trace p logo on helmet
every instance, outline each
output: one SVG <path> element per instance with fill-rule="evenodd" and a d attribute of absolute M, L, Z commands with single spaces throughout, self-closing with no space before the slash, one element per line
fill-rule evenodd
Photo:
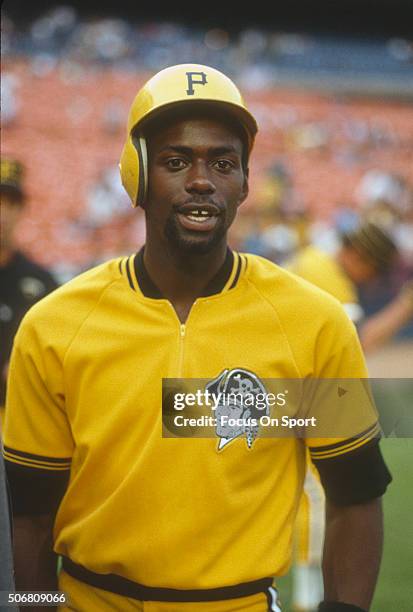
<path fill-rule="evenodd" d="M 229 78 L 219 71 L 211 67 L 195 64 L 182 64 L 167 68 L 154 75 L 139 91 L 132 103 L 128 117 L 126 141 L 123 148 L 119 165 L 122 183 L 130 197 L 133 206 L 144 205 L 148 187 L 148 165 L 146 141 L 142 129 L 143 123 L 179 105 L 195 105 L 201 103 L 223 108 L 237 120 L 244 129 L 248 144 L 248 154 L 251 150 L 258 127 L 255 119 L 246 107 L 243 99 L 237 87 Z"/>
<path fill-rule="evenodd" d="M 188 87 L 187 92 L 188 96 L 190 95 L 194 95 L 195 92 L 193 86 L 196 85 L 206 85 L 207 81 L 207 76 L 205 72 L 186 72 L 187 77 L 188 81 Z M 201 77 L 201 80 L 194 80 L 193 76 L 197 76 Z"/>

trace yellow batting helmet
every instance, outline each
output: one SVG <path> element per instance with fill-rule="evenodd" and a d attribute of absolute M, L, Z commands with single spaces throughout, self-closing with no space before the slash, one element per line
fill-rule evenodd
<path fill-rule="evenodd" d="M 247 136 L 249 151 L 251 151 L 257 130 L 256 120 L 248 110 L 238 89 L 230 79 L 218 70 L 207 66 L 195 64 L 181 64 L 164 69 L 152 77 L 138 92 L 130 108 L 127 127 L 127 138 L 122 151 L 119 165 L 122 183 L 130 197 L 133 206 L 143 205 L 146 197 L 148 180 L 147 175 L 147 151 L 145 137 L 139 128 L 143 122 L 177 105 L 190 104 L 201 102 L 224 108 L 238 120 L 245 130 Z"/>

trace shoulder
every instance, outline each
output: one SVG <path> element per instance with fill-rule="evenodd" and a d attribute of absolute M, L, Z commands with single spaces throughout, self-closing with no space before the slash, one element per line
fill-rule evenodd
<path fill-rule="evenodd" d="M 311 351 L 325 342 L 339 344 L 344 344 L 353 338 L 355 333 L 355 328 L 339 300 L 326 291 L 285 269 L 263 258 L 253 255 L 247 255 L 249 266 L 248 280 L 260 296 L 272 307 L 273 311 L 291 344 L 296 346 L 301 353 L 307 347 Z"/>
<path fill-rule="evenodd" d="M 271 307 L 295 358 L 301 376 L 326 376 L 341 377 L 362 376 L 366 374 L 357 337 L 356 329 L 338 299 L 304 279 L 260 257 L 248 255 L 249 267 L 249 282 L 259 294 Z"/>
<path fill-rule="evenodd" d="M 123 282 L 119 270 L 119 259 L 114 259 L 89 270 L 75 277 L 52 292 L 32 306 L 26 314 L 19 329 L 18 336 L 32 330 L 40 334 L 44 332 L 50 337 L 58 335 L 69 337 L 95 307 L 101 298 L 110 287 L 117 282 Z"/>
<path fill-rule="evenodd" d="M 315 310 L 323 316 L 333 316 L 342 314 L 343 310 L 338 300 L 323 290 L 287 269 L 281 267 L 274 263 L 259 256 L 246 254 L 250 269 L 248 279 L 255 287 L 259 293 L 279 310 L 288 312 L 300 310 L 301 313 L 311 311 L 313 315 Z"/>

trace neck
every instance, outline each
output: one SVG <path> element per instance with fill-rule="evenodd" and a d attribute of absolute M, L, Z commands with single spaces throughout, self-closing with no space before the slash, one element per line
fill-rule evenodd
<path fill-rule="evenodd" d="M 159 245 L 148 239 L 144 253 L 144 263 L 149 275 L 161 292 L 175 307 L 180 304 L 191 305 L 201 295 L 208 284 L 224 263 L 227 251 L 226 237 L 211 252 L 201 255 L 178 252 L 170 248 L 163 249 Z"/>

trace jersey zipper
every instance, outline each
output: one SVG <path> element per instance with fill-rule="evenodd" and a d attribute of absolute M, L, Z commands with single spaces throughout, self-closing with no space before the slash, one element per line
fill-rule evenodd
<path fill-rule="evenodd" d="M 182 377 L 183 367 L 184 354 L 186 329 L 186 325 L 180 322 L 179 339 L 178 362 L 178 368 L 177 377 L 180 378 Z"/>

